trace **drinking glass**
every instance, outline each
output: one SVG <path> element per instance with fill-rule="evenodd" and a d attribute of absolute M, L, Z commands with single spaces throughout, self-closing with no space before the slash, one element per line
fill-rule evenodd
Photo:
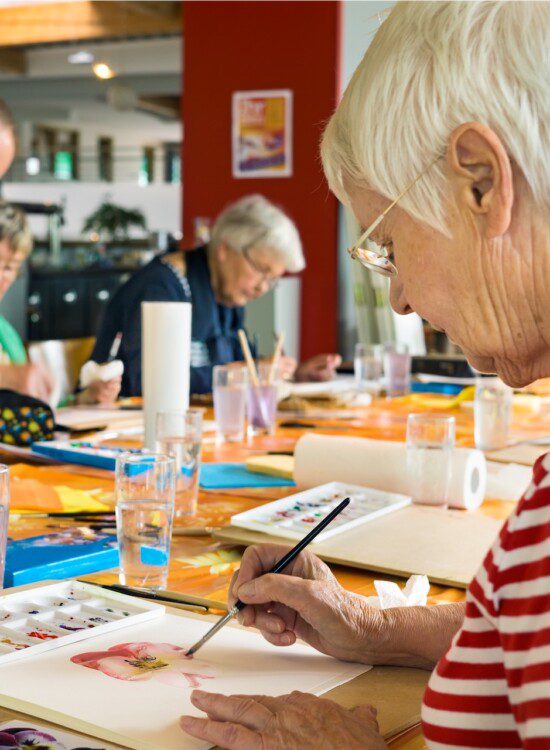
<path fill-rule="evenodd" d="M 414 503 L 445 507 L 448 503 L 452 469 L 452 453 L 455 442 L 455 417 L 436 414 L 410 414 L 407 423 L 407 467 L 410 493 Z"/>
<path fill-rule="evenodd" d="M 280 381 L 278 367 L 271 373 L 271 363 L 260 363 L 258 370 L 259 386 L 254 386 L 249 380 L 247 391 L 247 413 L 249 434 L 253 435 L 266 434 L 272 434 L 275 428 L 278 396 Z"/>
<path fill-rule="evenodd" d="M 9 477 L 9 467 L 0 463 L 0 591 L 3 587 L 4 571 L 8 532 L 10 492 Z"/>
<path fill-rule="evenodd" d="M 155 589 L 166 588 L 167 583 L 176 483 L 176 457 L 154 453 L 123 453 L 116 460 L 115 494 L 116 502 L 117 533 L 120 558 L 120 582 L 125 585 Z"/>
<path fill-rule="evenodd" d="M 495 450 L 505 447 L 508 442 L 508 436 L 511 418 L 512 390 L 499 379 L 500 378 L 477 378 L 476 383 L 476 390 L 474 402 L 474 437 L 476 447 L 482 450 Z"/>
<path fill-rule="evenodd" d="M 386 383 L 386 389 L 388 397 L 393 397 L 406 395 L 410 391 L 411 371 L 411 357 L 408 351 L 408 347 L 403 344 L 390 344 L 385 347 L 384 354 L 384 372 Z"/>
<path fill-rule="evenodd" d="M 359 391 L 365 391 L 379 388 L 384 368 L 384 347 L 379 344 L 369 344 L 357 343 L 355 347 L 354 366 L 354 370 L 356 386 Z"/>
<path fill-rule="evenodd" d="M 201 411 L 197 409 L 177 410 L 158 413 L 156 425 L 156 449 L 158 453 L 175 457 L 177 470 L 174 514 L 176 518 L 188 515 L 195 515 L 197 511 L 202 440 L 202 426 L 203 416 Z"/>
<path fill-rule="evenodd" d="M 246 387 L 248 382 L 248 373 L 245 367 L 239 367 L 228 365 L 218 365 L 213 368 L 213 387 L 214 411 L 218 437 L 221 441 L 238 442 L 244 440 L 245 430 Z"/>

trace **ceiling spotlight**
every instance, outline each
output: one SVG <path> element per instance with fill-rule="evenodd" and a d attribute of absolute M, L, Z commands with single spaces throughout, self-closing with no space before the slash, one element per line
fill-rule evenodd
<path fill-rule="evenodd" d="M 93 71 L 95 75 L 99 78 L 103 80 L 107 80 L 113 78 L 116 74 L 114 70 L 106 63 L 102 62 L 98 62 L 93 65 Z"/>
<path fill-rule="evenodd" d="M 94 59 L 94 55 L 90 52 L 83 50 L 78 51 L 68 55 L 68 62 L 72 64 L 89 64 L 93 63 Z"/>

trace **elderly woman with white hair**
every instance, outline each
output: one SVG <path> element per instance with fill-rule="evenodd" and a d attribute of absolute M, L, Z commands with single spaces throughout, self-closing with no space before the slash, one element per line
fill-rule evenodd
<path fill-rule="evenodd" d="M 193 306 L 190 385 L 192 393 L 205 393 L 212 389 L 212 366 L 243 360 L 243 355 L 237 333 L 244 325 L 244 304 L 268 292 L 285 272 L 296 273 L 306 267 L 298 230 L 290 218 L 279 208 L 260 195 L 250 195 L 228 206 L 216 219 L 209 244 L 187 252 L 176 250 L 157 257 L 119 289 L 105 312 L 91 359 L 97 362 L 106 361 L 115 338 L 121 333 L 121 344 L 118 355 L 125 365 L 122 381 L 122 395 L 141 395 L 141 301 L 166 301 L 191 302 Z M 282 374 L 302 380 L 322 380 L 331 378 L 341 359 L 338 355 L 320 355 L 298 366 L 291 357 L 281 357 Z"/>
<path fill-rule="evenodd" d="M 550 373 L 550 69 L 550 3 L 488 2 L 399 2 L 377 33 L 326 130 L 322 146 L 323 163 L 332 189 L 348 204 L 366 229 L 350 256 L 391 278 L 391 302 L 402 315 L 414 310 L 458 342 L 475 368 L 496 373 L 511 386 L 522 386 Z M 283 550 L 271 544 L 248 548 L 229 595 L 248 604 L 240 614 L 245 625 L 257 627 L 271 644 L 288 647 L 300 637 L 321 652 L 343 660 L 433 669 L 422 710 L 424 735 L 429 749 L 460 748 L 550 748 L 550 453 L 537 461 L 532 484 L 503 529 L 468 590 L 465 603 L 375 611 L 359 596 L 342 589 L 326 565 L 309 552 L 304 553 L 281 575 L 266 574 Z M 192 702 L 208 714 L 206 718 L 182 717 L 183 730 L 227 749 L 262 750 L 384 748 L 373 710 L 366 705 L 349 711 L 329 701 L 296 693 L 281 698 L 222 696 L 195 691 Z"/>

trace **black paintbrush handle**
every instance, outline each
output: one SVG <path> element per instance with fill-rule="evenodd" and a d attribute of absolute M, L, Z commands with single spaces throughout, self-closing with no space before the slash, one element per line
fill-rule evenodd
<path fill-rule="evenodd" d="M 341 513 L 344 508 L 348 506 L 350 502 L 350 498 L 346 498 L 323 519 L 301 540 L 268 572 L 271 573 L 279 573 L 288 565 L 333 521 L 335 517 Z M 240 600 L 237 600 L 234 606 L 239 612 L 247 605 Z"/>

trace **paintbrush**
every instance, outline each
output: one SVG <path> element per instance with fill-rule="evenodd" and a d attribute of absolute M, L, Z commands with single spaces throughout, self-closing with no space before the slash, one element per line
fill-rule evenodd
<path fill-rule="evenodd" d="M 306 536 L 277 563 L 268 573 L 279 573 L 297 557 L 299 553 L 313 541 L 350 503 L 350 498 L 346 498 L 311 530 Z M 238 599 L 225 616 L 224 616 L 198 641 L 187 651 L 187 656 L 192 656 L 239 612 L 247 605 Z"/>

